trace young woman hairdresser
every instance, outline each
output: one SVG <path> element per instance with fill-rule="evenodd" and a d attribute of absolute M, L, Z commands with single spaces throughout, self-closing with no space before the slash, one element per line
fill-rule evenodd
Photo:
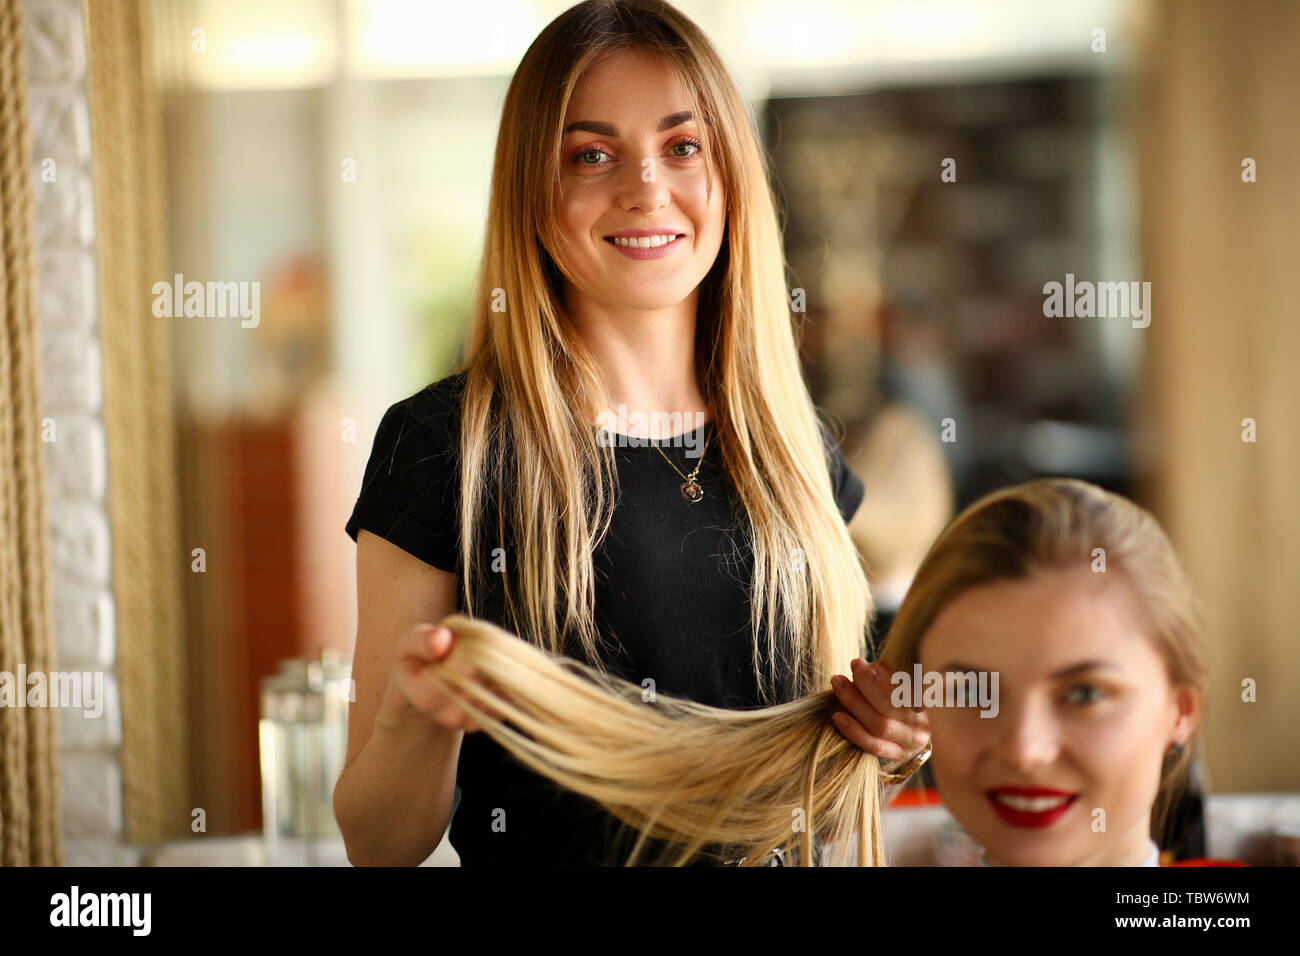
<path fill-rule="evenodd" d="M 431 626 L 457 610 L 501 625 L 527 641 L 641 685 L 648 701 L 658 692 L 733 710 L 787 701 L 837 685 L 839 733 L 904 776 L 929 754 L 925 712 L 889 706 L 889 675 L 866 668 L 864 637 L 872 601 L 847 525 L 865 493 L 814 408 L 801 375 L 776 211 L 765 162 L 737 88 L 700 28 L 669 5 L 651 0 L 589 0 L 564 12 L 540 34 L 519 64 L 505 99 L 493 172 L 485 245 L 465 359 L 456 373 L 391 406 L 380 424 L 348 531 L 358 544 L 358 631 L 346 766 L 336 786 L 333 806 L 353 863 L 417 865 L 435 849 L 446 829 L 463 865 L 620 863 L 626 854 L 618 822 L 595 802 L 560 789 L 512 759 L 429 677 L 427 665 L 451 652 L 453 633 Z"/>

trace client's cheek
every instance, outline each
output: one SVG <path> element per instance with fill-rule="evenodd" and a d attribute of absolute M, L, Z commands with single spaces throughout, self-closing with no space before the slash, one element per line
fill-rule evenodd
<path fill-rule="evenodd" d="M 961 821 L 968 813 L 972 803 L 972 791 L 965 775 L 954 772 L 952 767 L 932 756 L 929 763 L 940 798 L 949 811 Z M 937 754 L 937 743 L 933 752 Z"/>
<path fill-rule="evenodd" d="M 1152 748 L 1149 728 L 1144 729 L 1133 727 L 1111 734 L 1100 735 L 1074 748 L 1075 763 L 1085 771 L 1088 789 L 1084 795 L 1089 824 L 1095 832 L 1119 833 L 1126 832 L 1148 818 L 1159 785 L 1160 753 Z"/>
<path fill-rule="evenodd" d="M 930 710 L 932 754 L 930 765 L 937 787 L 944 802 L 957 813 L 969 814 L 972 809 L 977 809 L 983 799 L 979 775 L 978 756 L 985 749 L 973 735 L 960 733 L 960 728 L 942 718 L 936 718 L 936 711 Z"/>

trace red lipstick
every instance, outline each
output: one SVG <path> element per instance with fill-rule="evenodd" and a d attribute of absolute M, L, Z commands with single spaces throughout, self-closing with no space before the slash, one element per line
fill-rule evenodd
<path fill-rule="evenodd" d="M 994 810 L 1002 821 L 1014 826 L 1026 828 L 1041 828 L 1049 826 L 1064 815 L 1077 800 L 1078 794 L 1050 788 L 1034 787 L 997 787 L 986 791 L 986 796 Z"/>

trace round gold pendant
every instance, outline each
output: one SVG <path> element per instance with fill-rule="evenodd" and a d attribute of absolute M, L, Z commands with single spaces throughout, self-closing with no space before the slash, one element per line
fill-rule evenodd
<path fill-rule="evenodd" d="M 688 480 L 680 485 L 681 492 L 684 498 L 691 502 L 698 502 L 703 496 L 703 492 L 701 487 L 696 481 Z"/>

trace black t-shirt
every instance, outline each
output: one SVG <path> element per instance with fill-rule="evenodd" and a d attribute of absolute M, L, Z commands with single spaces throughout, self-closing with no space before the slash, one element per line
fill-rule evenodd
<path fill-rule="evenodd" d="M 761 707 L 758 679 L 754 672 L 748 590 L 753 561 L 736 519 L 735 498 L 715 442 L 709 441 L 697 478 L 705 497 L 689 503 L 680 492 L 681 479 L 659 450 L 687 475 L 701 462 L 700 450 L 713 429 L 710 421 L 697 430 L 690 445 L 680 437 L 656 443 L 631 438 L 614 449 L 620 487 L 608 533 L 594 554 L 596 619 L 606 669 L 639 685 L 653 679 L 655 694 L 669 694 L 724 708 Z M 501 864 L 580 865 L 622 863 L 634 836 L 597 804 L 561 788 L 522 766 L 483 732 L 464 735 L 457 771 L 460 796 L 451 824 L 451 840 L 464 866 Z M 458 575 L 459 422 L 464 373 L 456 373 L 391 406 L 380 421 L 356 506 L 345 528 L 353 540 L 363 527 L 429 564 Z M 847 523 L 865 495 L 861 479 L 849 469 L 838 447 L 833 447 L 831 472 L 838 506 Z M 476 593 L 476 616 L 507 626 L 499 594 L 489 594 L 481 607 Z M 484 561 L 497 540 L 493 533 L 483 540 Z M 457 610 L 465 610 L 463 577 Z M 789 673 L 781 696 L 789 700 Z M 834 440 L 823 430 L 828 449 Z"/>

